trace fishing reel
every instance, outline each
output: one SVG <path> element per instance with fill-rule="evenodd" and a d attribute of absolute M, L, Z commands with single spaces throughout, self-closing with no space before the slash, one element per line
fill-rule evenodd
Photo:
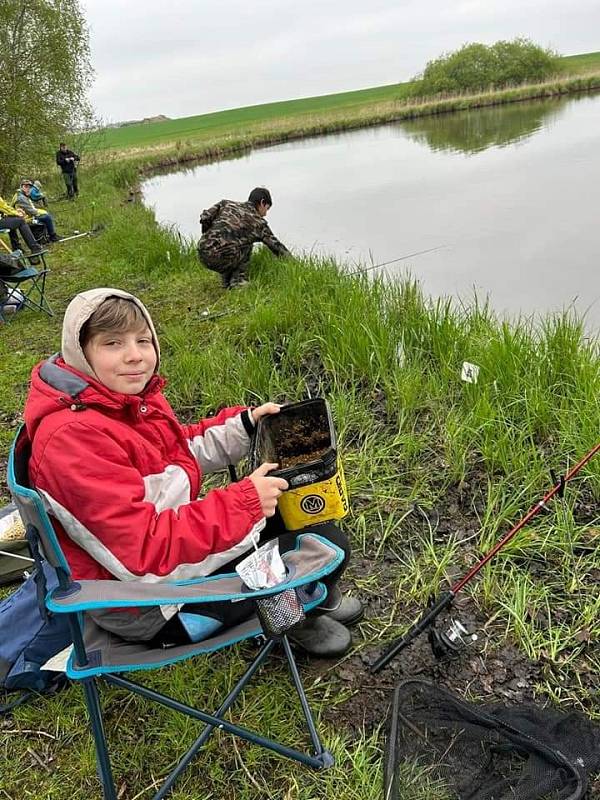
<path fill-rule="evenodd" d="M 430 627 L 428 633 L 428 638 L 433 654 L 437 660 L 441 660 L 450 657 L 456 656 L 462 649 L 478 640 L 478 635 L 474 633 L 470 633 L 460 620 L 456 619 L 450 619 L 448 627 L 442 630 L 437 629 L 434 622 Z"/>

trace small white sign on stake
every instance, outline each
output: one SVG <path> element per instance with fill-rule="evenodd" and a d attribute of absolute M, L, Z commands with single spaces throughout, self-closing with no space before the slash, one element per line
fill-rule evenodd
<path fill-rule="evenodd" d="M 461 375 L 461 379 L 466 382 L 471 383 L 477 383 L 480 368 L 476 365 L 465 361 L 462 365 Z"/>
<path fill-rule="evenodd" d="M 406 357 L 403 340 L 400 340 L 397 345 L 396 350 L 396 355 L 397 363 L 399 367 L 403 367 L 406 362 Z"/>

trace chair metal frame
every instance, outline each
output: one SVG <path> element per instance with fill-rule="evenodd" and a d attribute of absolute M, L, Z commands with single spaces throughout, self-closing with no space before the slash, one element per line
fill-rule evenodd
<path fill-rule="evenodd" d="M 59 587 L 45 597 L 45 606 L 54 613 L 67 613 L 74 650 L 67 673 L 70 678 L 82 683 L 96 751 L 97 769 L 102 786 L 104 800 L 117 800 L 117 791 L 112 772 L 102 715 L 102 711 L 96 679 L 100 676 L 107 683 L 127 690 L 204 723 L 203 729 L 154 796 L 152 800 L 162 800 L 214 731 L 220 729 L 288 758 L 315 769 L 326 769 L 334 764 L 333 756 L 322 745 L 288 638 L 285 634 L 270 637 L 259 628 L 221 646 L 225 647 L 244 639 L 259 637 L 265 640 L 257 655 L 214 713 L 208 713 L 185 704 L 115 673 L 119 671 L 113 668 L 105 674 L 86 650 L 82 611 L 86 608 L 102 608 L 102 602 L 86 603 L 70 599 L 82 584 L 90 585 L 90 581 L 74 582 L 71 578 L 69 568 L 39 494 L 29 483 L 27 468 L 29 456 L 29 443 L 23 426 L 15 437 L 9 457 L 8 472 L 9 489 L 25 523 L 29 540 L 36 559 L 41 560 L 39 542 L 44 555 L 57 572 Z M 298 696 L 313 750 L 312 754 L 292 748 L 228 721 L 223 717 L 269 656 L 276 644 L 281 644 L 288 665 L 292 682 Z M 327 543 L 337 555 L 324 574 L 308 576 L 307 582 L 333 571 L 343 559 L 343 552 L 333 544 Z M 158 597 L 155 603 L 145 602 L 144 605 L 170 604 L 174 599 L 161 596 L 172 584 L 155 584 Z M 253 599 L 275 594 L 277 589 L 254 592 L 245 592 L 243 596 Z M 128 586 L 138 582 L 97 581 L 93 583 L 122 587 L 126 595 Z M 321 593 L 316 601 L 304 606 L 308 610 L 321 602 L 326 594 L 325 585 L 317 583 Z M 185 595 L 186 586 L 177 585 L 177 593 Z M 215 578 L 203 579 L 183 582 L 199 584 Z M 139 605 L 130 599 L 123 599 L 122 605 Z M 145 667 L 150 669 L 159 668 L 169 661 L 164 661 L 159 665 Z M 188 656 L 202 653 L 201 643 L 197 643 L 198 651 Z M 290 588 L 294 582 L 285 582 L 284 589 Z M 198 597 L 187 597 L 189 601 L 198 602 Z"/>
<path fill-rule="evenodd" d="M 15 290 L 19 290 L 22 296 L 22 304 L 26 307 L 53 316 L 54 312 L 45 297 L 46 277 L 50 271 L 47 265 L 45 257 L 49 250 L 43 249 L 36 253 L 28 254 L 22 253 L 17 260 L 24 266 L 20 271 L 9 275 L 0 274 L 0 285 L 6 291 L 6 297 L 2 303 L 6 304 L 15 294 Z M 2 313 L 2 308 L 0 304 L 0 320 L 6 321 L 6 315 Z M 42 262 L 43 269 L 39 270 L 33 264 Z M 24 284 L 29 282 L 30 286 L 25 290 Z M 10 254 L 11 250 L 5 244 L 5 248 Z M 0 233 L 6 232 L 0 228 Z"/>

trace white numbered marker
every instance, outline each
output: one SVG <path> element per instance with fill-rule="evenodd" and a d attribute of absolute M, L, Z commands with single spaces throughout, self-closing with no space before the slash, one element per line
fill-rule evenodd
<path fill-rule="evenodd" d="M 480 368 L 476 365 L 465 361 L 462 365 L 461 375 L 461 379 L 466 382 L 473 383 L 477 383 Z"/>

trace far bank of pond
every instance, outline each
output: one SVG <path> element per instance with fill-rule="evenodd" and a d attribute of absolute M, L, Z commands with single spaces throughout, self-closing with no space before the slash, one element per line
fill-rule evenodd
<path fill-rule="evenodd" d="M 481 298 L 489 295 L 493 307 L 500 312 L 531 314 L 563 309 L 572 305 L 596 328 L 600 320 L 600 280 L 596 266 L 600 235 L 596 221 L 600 198 L 600 155 L 596 144 L 600 130 L 600 94 L 519 103 L 419 119 L 258 149 L 245 156 L 153 178 L 144 184 L 144 197 L 162 223 L 175 224 L 186 237 L 199 237 L 198 215 L 202 209 L 222 198 L 243 199 L 254 185 L 269 185 L 275 203 L 269 218 L 275 233 L 297 251 L 334 255 L 352 269 L 386 262 L 417 251 L 440 248 L 384 267 L 392 278 L 407 269 L 420 280 L 426 293 L 471 299 L 474 289 Z"/>

